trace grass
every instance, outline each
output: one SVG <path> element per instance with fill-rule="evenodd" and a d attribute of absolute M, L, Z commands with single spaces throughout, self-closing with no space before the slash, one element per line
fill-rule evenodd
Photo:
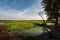
<path fill-rule="evenodd" d="M 29 33 L 36 34 L 37 30 L 39 31 L 39 29 L 43 30 L 43 28 L 39 26 L 36 26 L 34 23 L 42 24 L 44 22 L 40 20 L 0 20 L 0 25 L 5 24 L 3 25 L 7 25 L 9 30 L 13 30 L 11 31 L 14 32 L 18 34 L 23 33 L 21 34 L 25 33 Z M 55 25 L 53 23 L 49 23 L 48 25 Z"/>
<path fill-rule="evenodd" d="M 30 33 L 32 30 L 30 32 L 29 31 L 31 28 L 35 28 L 34 30 L 37 32 L 36 30 L 38 30 L 38 28 L 40 28 L 40 27 L 34 25 L 33 23 L 39 23 L 39 24 L 42 24 L 43 23 L 43 21 L 39 21 L 39 20 L 26 20 L 24 21 L 24 20 L 23 21 L 8 20 L 6 21 L 6 20 L 2 20 L 0 21 L 0 25 L 4 24 L 8 26 L 8 29 L 12 30 L 13 32 L 17 33 L 18 35 L 19 33 Z M 36 32 L 32 32 L 32 34 Z M 37 28 L 37 29 L 36 28 Z"/>
<path fill-rule="evenodd" d="M 44 21 L 36 20 L 24 20 L 26 21 L 22 20 L 24 21 L 19 20 L 21 21 L 17 20 L 19 21 L 13 20 L 0 20 L 0 25 L 6 25 L 7 25 L 8 29 L 9 29 L 13 30 L 11 31 L 17 34 L 24 34 L 22 33 L 27 34 L 33 34 L 34 35 L 41 31 L 42 31 L 43 28 L 39 26 L 34 25 L 33 23 L 37 23 L 42 24 L 43 22 Z M 0 35 L 5 35 L 5 36 L 10 34 L 6 33 L 8 34 L 2 34 L 4 33 L 1 34 L 0 32 Z M 15 39 L 15 37 L 13 35 L 14 39 Z M 59 22 L 60 24 L 60 21 Z M 6 27 L 7 26 L 5 26 L 5 27 Z M 3 31 L 4 31 L 4 30 L 3 29 Z M 6 32 L 6 31 L 5 30 L 5 32 Z M 39 35 L 39 37 L 40 37 L 40 36 Z M 2 36 L 2 38 L 3 38 L 3 37 Z M 17 36 L 16 38 L 17 39 Z M 11 38 L 10 37 L 10 39 L 11 39 Z"/>

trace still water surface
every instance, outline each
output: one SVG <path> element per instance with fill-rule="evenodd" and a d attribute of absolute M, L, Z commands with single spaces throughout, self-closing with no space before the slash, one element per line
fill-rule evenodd
<path fill-rule="evenodd" d="M 22 30 L 18 30 L 20 29 L 14 31 L 10 30 L 12 31 L 8 32 L 14 35 L 25 36 L 31 36 L 42 35 L 40 34 L 44 33 L 44 28 L 40 27 L 36 27 L 34 28 L 26 29 Z M 52 31 L 50 29 L 46 28 L 45 27 L 45 32 L 50 31 Z"/>

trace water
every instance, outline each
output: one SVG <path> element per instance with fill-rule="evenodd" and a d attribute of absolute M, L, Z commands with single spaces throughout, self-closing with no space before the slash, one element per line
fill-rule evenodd
<path fill-rule="evenodd" d="M 32 28 L 23 30 L 14 30 L 16 31 L 11 30 L 8 32 L 14 35 L 26 36 L 34 36 L 41 35 L 43 32 L 44 34 L 44 31 L 42 27 L 34 27 L 36 28 Z M 46 29 L 46 31 L 45 32 L 50 31 L 52 31 L 50 29 Z"/>

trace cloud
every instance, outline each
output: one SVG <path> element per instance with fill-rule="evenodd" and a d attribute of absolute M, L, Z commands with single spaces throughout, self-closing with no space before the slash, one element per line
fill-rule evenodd
<path fill-rule="evenodd" d="M 36 8 L 35 11 L 31 9 L 27 9 L 25 10 L 20 12 L 15 10 L 7 10 L 9 11 L 4 10 L 0 10 L 0 20 L 42 20 L 40 16 L 39 16 L 37 12 L 41 11 L 39 10 L 36 11 Z M 45 17 L 46 20 L 46 16 L 44 15 L 42 16 Z M 32 15 L 30 14 L 33 13 Z M 30 11 L 31 10 L 33 11 Z M 27 16 L 27 14 L 28 14 L 28 15 Z"/>
<path fill-rule="evenodd" d="M 42 20 L 42 18 L 39 16 L 39 12 L 44 10 L 42 7 L 39 1 L 38 3 L 33 5 L 34 5 L 22 11 L 19 11 L 14 9 L 6 9 L 6 8 L 0 8 L 0 20 Z M 44 14 L 43 17 L 46 20 L 47 19 L 47 16 Z M 39 0 L 40 1 L 40 0 Z"/>

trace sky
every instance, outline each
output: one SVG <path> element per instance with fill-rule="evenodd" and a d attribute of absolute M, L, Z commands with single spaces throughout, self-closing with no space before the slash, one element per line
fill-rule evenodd
<path fill-rule="evenodd" d="M 0 0 L 0 20 L 42 20 L 42 19 L 39 14 L 39 12 L 44 10 L 43 6 L 41 5 L 41 1 L 43 0 Z M 46 21 L 47 17 L 44 12 L 43 13 L 42 17 L 43 17 Z"/>

